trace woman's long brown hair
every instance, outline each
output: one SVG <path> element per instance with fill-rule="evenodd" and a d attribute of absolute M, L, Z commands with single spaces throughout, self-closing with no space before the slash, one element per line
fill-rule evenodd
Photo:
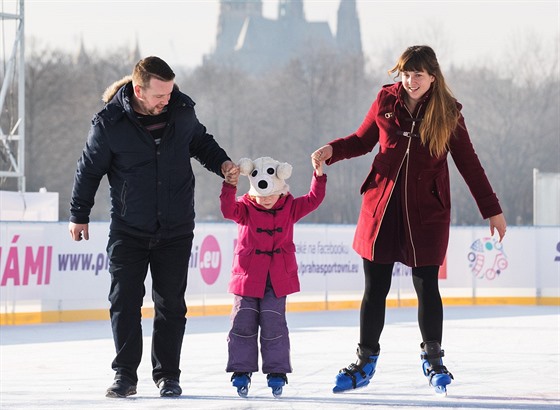
<path fill-rule="evenodd" d="M 446 83 L 435 54 L 432 48 L 424 45 L 408 47 L 400 57 L 394 67 L 387 72 L 391 74 L 396 73 L 395 80 L 404 72 L 425 71 L 436 78 L 432 85 L 432 95 L 429 101 L 419 130 L 422 143 L 427 146 L 431 155 L 436 157 L 442 155 L 448 150 L 449 141 L 457 126 L 460 115 L 455 98 Z"/>

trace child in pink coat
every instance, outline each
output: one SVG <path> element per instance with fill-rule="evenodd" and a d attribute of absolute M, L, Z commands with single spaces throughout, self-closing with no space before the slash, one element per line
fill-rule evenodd
<path fill-rule="evenodd" d="M 238 238 L 233 263 L 231 279 L 228 290 L 235 295 L 231 316 L 231 328 L 227 338 L 229 355 L 226 371 L 233 372 L 232 385 L 236 387 L 240 396 L 247 397 L 252 373 L 258 371 L 258 338 L 260 327 L 260 341 L 262 360 L 262 372 L 267 374 L 268 385 L 276 397 L 282 393 L 282 388 L 287 382 L 286 374 L 291 372 L 289 333 L 286 320 L 286 296 L 300 290 L 293 234 L 294 224 L 299 220 L 319 207 L 325 195 L 327 177 L 323 174 L 322 163 L 314 163 L 315 168 L 309 193 L 296 199 L 289 192 L 289 187 L 284 181 L 291 175 L 292 167 L 287 163 L 281 163 L 269 157 L 262 157 L 253 161 L 245 158 L 240 159 L 238 173 L 234 171 L 227 175 L 220 196 L 222 215 L 238 224 Z M 251 190 L 243 196 L 236 198 L 237 185 L 239 174 L 249 176 Z"/>

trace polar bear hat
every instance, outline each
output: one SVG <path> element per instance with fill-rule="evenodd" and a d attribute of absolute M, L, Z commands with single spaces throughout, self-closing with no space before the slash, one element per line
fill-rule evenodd
<path fill-rule="evenodd" d="M 254 196 L 284 195 L 288 193 L 290 187 L 285 183 L 285 179 L 289 178 L 292 173 L 292 166 L 286 162 L 282 163 L 269 157 L 263 157 L 253 160 L 243 157 L 239 162 L 240 174 L 249 177 L 250 186 L 249 195 Z"/>

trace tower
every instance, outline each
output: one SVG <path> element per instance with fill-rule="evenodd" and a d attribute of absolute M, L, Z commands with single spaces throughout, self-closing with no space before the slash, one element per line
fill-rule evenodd
<path fill-rule="evenodd" d="M 363 62 L 360 28 L 355 0 L 341 0 L 338 11 L 338 35 L 333 35 L 328 21 L 306 21 L 303 0 L 278 0 L 278 19 L 265 18 L 262 13 L 263 0 L 221 0 L 216 46 L 212 54 L 204 58 L 204 62 L 222 64 L 233 66 L 248 72 L 259 73 L 280 67 L 294 59 L 306 55 L 312 50 L 329 50 L 335 53 L 350 54 L 358 68 Z"/>
<path fill-rule="evenodd" d="M 300 20 L 305 20 L 304 12 L 303 7 L 303 0 L 279 0 L 278 5 L 278 16 L 279 20 L 285 19 Z"/>
<path fill-rule="evenodd" d="M 252 17 L 262 17 L 262 0 L 220 0 L 220 10 L 215 55 L 223 55 L 231 53 L 234 49 L 239 36 L 246 19 Z"/>
<path fill-rule="evenodd" d="M 138 35 L 136 35 L 136 39 L 134 49 L 132 50 L 130 55 L 131 63 L 134 66 L 142 57 L 142 55 L 140 51 L 140 47 L 138 37 Z"/>
<path fill-rule="evenodd" d="M 356 4 L 356 0 L 341 0 L 337 16 L 337 26 L 336 39 L 339 49 L 342 50 L 359 55 L 362 55 L 362 48 L 360 24 L 357 12 Z"/>
<path fill-rule="evenodd" d="M 83 35 L 82 35 L 80 39 L 80 45 L 77 57 L 76 58 L 76 63 L 79 65 L 86 65 L 90 64 L 90 58 L 86 50 L 84 42 Z"/>

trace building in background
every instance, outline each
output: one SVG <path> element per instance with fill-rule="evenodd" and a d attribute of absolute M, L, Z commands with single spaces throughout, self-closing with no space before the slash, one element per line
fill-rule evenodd
<path fill-rule="evenodd" d="M 332 33 L 328 22 L 312 22 L 305 19 L 303 0 L 278 0 L 278 19 L 270 19 L 263 17 L 263 7 L 262 0 L 221 0 L 215 51 L 205 56 L 203 64 L 211 63 L 231 66 L 255 74 L 286 65 L 293 59 L 312 53 L 326 51 L 339 53 L 363 60 L 360 26 L 355 0 L 341 0 L 338 11 L 336 34 Z"/>

